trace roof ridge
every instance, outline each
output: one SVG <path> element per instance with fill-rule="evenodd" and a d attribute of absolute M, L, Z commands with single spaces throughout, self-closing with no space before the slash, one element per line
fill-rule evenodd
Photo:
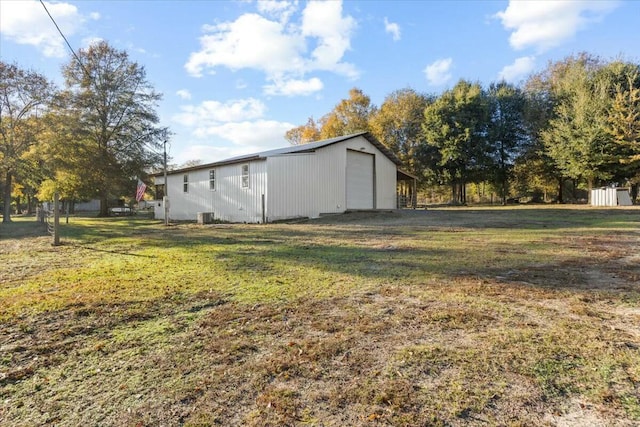
<path fill-rule="evenodd" d="M 174 174 L 232 164 L 248 161 L 261 160 L 277 155 L 310 152 L 323 147 L 358 137 L 362 136 L 378 149 L 397 165 L 401 164 L 400 160 L 383 144 L 368 131 L 362 131 L 356 133 L 312 142 L 274 149 L 233 157 L 210 163 L 193 166 L 167 171 L 168 174 Z M 164 173 L 157 173 L 151 175 L 158 176 Z"/>

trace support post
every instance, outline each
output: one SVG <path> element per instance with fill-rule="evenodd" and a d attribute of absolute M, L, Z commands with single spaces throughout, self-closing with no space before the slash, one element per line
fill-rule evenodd
<path fill-rule="evenodd" d="M 54 194 L 54 216 L 53 239 L 53 246 L 59 246 L 60 244 L 59 230 L 60 220 L 60 210 L 59 195 L 56 191 Z"/>
<path fill-rule="evenodd" d="M 169 226 L 170 222 L 169 221 L 169 201 L 168 194 L 169 196 L 168 190 L 167 167 L 167 153 L 166 148 L 167 140 L 165 139 L 163 144 L 164 150 L 164 195 L 163 199 L 164 211 L 164 222 L 165 226 Z"/>
<path fill-rule="evenodd" d="M 164 222 L 165 226 L 168 226 L 169 224 L 169 200 L 168 196 L 165 195 L 163 198 L 164 214 Z"/>

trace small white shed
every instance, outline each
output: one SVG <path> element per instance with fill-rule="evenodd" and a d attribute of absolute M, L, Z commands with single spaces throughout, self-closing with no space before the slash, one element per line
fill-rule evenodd
<path fill-rule="evenodd" d="M 605 188 L 591 189 L 591 206 L 631 206 L 632 203 L 628 189 L 624 188 L 604 187 Z"/>
<path fill-rule="evenodd" d="M 300 217 L 316 218 L 322 214 L 339 213 L 356 209 L 393 209 L 397 207 L 396 187 L 398 179 L 411 180 L 415 178 L 401 172 L 398 168 L 400 162 L 394 154 L 368 132 L 355 134 L 316 142 L 237 157 L 218 162 L 170 171 L 167 176 L 169 207 L 169 217 L 173 220 L 195 220 L 199 217 L 232 222 L 260 223 Z M 164 194 L 164 174 L 155 174 L 155 185 Z M 155 218 L 164 219 L 164 209 L 161 203 L 156 203 Z"/>

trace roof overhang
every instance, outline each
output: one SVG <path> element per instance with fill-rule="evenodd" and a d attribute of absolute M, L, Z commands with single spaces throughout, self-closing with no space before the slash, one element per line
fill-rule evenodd
<path fill-rule="evenodd" d="M 254 161 L 266 160 L 269 157 L 280 155 L 308 153 L 313 152 L 321 148 L 338 143 L 359 137 L 363 137 L 394 163 L 398 166 L 402 164 L 395 154 L 390 150 L 369 132 L 361 132 L 353 134 L 329 139 L 296 146 L 287 147 L 228 159 L 212 163 L 198 165 L 167 171 L 167 175 L 173 175 L 187 173 L 193 171 L 205 169 L 209 169 L 221 166 L 244 163 Z M 165 172 L 159 172 L 150 175 L 154 177 L 163 176 Z M 409 176 L 405 171 L 405 175 Z"/>
<path fill-rule="evenodd" d="M 413 181 L 419 179 L 414 175 L 399 168 L 397 170 L 397 180 L 400 181 Z"/>

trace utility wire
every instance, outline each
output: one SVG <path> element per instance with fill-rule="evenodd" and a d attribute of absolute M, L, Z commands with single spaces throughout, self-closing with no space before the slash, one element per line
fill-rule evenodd
<path fill-rule="evenodd" d="M 42 0 L 40 0 L 40 3 L 43 7 L 49 17 L 64 40 L 66 44 L 75 58 L 85 74 L 91 80 L 91 76 L 72 47 L 54 19 L 48 10 L 46 6 Z"/>

